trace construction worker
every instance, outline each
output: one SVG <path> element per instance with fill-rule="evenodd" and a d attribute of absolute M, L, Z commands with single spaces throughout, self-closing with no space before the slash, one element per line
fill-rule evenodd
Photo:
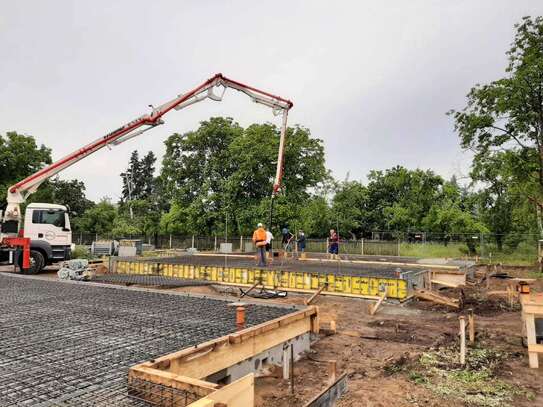
<path fill-rule="evenodd" d="M 270 257 L 270 261 L 273 261 L 273 257 L 272 242 L 274 238 L 274 237 L 271 231 L 267 229 L 266 230 L 266 251 L 268 254 L 269 259 Z"/>
<path fill-rule="evenodd" d="M 266 265 L 265 251 L 266 245 L 266 231 L 264 228 L 262 223 L 258 223 L 257 228 L 253 234 L 252 240 L 256 247 L 257 255 L 259 261 L 258 264 L 259 267 L 265 267 Z"/>
<path fill-rule="evenodd" d="M 333 259 L 338 259 L 339 245 L 339 237 L 335 230 L 331 228 L 330 232 L 329 241 L 328 240 L 330 258 Z"/>
<path fill-rule="evenodd" d="M 300 253 L 300 258 L 305 259 L 305 255 L 306 239 L 305 233 L 301 230 L 299 231 L 299 236 L 297 240 L 297 249 L 301 254 Z"/>
<path fill-rule="evenodd" d="M 283 251 L 284 257 L 287 257 L 289 251 L 291 251 L 291 243 L 294 236 L 289 230 L 287 226 L 285 226 L 282 230 L 282 241 Z"/>

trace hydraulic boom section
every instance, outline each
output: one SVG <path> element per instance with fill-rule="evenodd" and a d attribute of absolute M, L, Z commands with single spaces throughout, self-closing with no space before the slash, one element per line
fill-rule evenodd
<path fill-rule="evenodd" d="M 20 206 L 27 198 L 31 194 L 35 192 L 41 183 L 82 159 L 109 145 L 117 145 L 164 123 L 162 117 L 172 109 L 179 110 L 207 99 L 215 101 L 221 101 L 227 89 L 231 88 L 244 93 L 257 103 L 270 107 L 275 115 L 283 115 L 280 137 L 280 143 L 276 173 L 272 195 L 276 194 L 281 186 L 283 170 L 284 142 L 286 131 L 288 111 L 294 105 L 291 101 L 230 79 L 219 73 L 210 78 L 202 84 L 189 92 L 181 95 L 155 108 L 149 113 L 141 116 L 55 162 L 12 186 L 8 189 L 7 200 L 7 206 L 4 216 L 4 222 L 15 221 L 20 223 L 21 217 Z"/>

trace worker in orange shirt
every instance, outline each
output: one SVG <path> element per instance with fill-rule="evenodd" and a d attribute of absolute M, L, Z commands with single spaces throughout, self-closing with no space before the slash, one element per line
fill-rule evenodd
<path fill-rule="evenodd" d="M 267 235 L 266 237 L 266 231 L 264 228 L 262 223 L 258 223 L 257 228 L 253 234 L 252 240 L 256 247 L 258 259 L 259 260 L 258 265 L 260 267 L 265 267 L 266 263 L 265 252 Z"/>

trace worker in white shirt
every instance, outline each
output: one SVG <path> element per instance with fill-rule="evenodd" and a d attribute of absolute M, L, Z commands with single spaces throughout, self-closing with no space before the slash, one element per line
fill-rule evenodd
<path fill-rule="evenodd" d="M 269 229 L 266 229 L 266 250 L 268 254 L 270 261 L 273 261 L 272 240 L 275 238 Z"/>

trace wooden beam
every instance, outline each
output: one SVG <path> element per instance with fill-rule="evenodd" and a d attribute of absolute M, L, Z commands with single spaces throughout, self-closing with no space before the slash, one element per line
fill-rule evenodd
<path fill-rule="evenodd" d="M 177 374 L 197 378 L 204 378 L 220 370 L 227 368 L 252 357 L 297 336 L 310 332 L 311 328 L 310 317 L 291 321 L 289 324 L 280 325 L 275 329 L 261 332 L 257 335 L 252 335 L 246 338 L 233 334 L 234 340 L 225 342 L 220 346 L 215 347 L 212 352 L 208 352 L 203 354 L 196 359 L 191 359 L 186 357 L 190 352 L 184 357 L 172 357 L 169 371 Z"/>
<path fill-rule="evenodd" d="M 319 295 L 320 295 L 323 290 L 328 287 L 328 283 L 325 283 L 319 288 L 317 292 L 316 292 L 307 300 L 305 302 L 306 305 L 310 305 L 317 297 Z"/>
<path fill-rule="evenodd" d="M 535 320 L 534 314 L 525 314 L 526 328 L 527 338 L 527 342 L 529 350 L 528 352 L 529 360 L 529 364 L 530 368 L 539 368 L 538 353 L 530 350 L 530 345 L 534 350 L 534 345 L 537 345 L 536 337 Z"/>
<path fill-rule="evenodd" d="M 466 285 L 466 272 L 457 271 L 431 270 L 431 277 L 432 283 L 444 285 L 450 287 L 455 287 L 462 286 Z"/>
<path fill-rule="evenodd" d="M 459 309 L 460 307 L 458 299 L 454 299 L 443 296 L 435 292 L 421 289 L 417 289 L 414 294 L 416 298 L 427 300 L 435 303 L 450 306 L 450 307 Z"/>
<path fill-rule="evenodd" d="M 446 287 L 455 288 L 459 287 L 461 285 L 454 283 L 433 279 L 431 281 L 432 284 L 436 284 L 441 285 Z"/>
<path fill-rule="evenodd" d="M 220 406 L 233 407 L 238 407 L 245 406 L 250 407 L 254 406 L 254 374 L 251 373 L 217 390 L 203 398 L 188 405 L 188 407 L 216 407 Z"/>
<path fill-rule="evenodd" d="M 370 315 L 374 315 L 377 311 L 379 307 L 385 299 L 386 297 L 386 290 L 375 304 L 370 304 Z"/>

